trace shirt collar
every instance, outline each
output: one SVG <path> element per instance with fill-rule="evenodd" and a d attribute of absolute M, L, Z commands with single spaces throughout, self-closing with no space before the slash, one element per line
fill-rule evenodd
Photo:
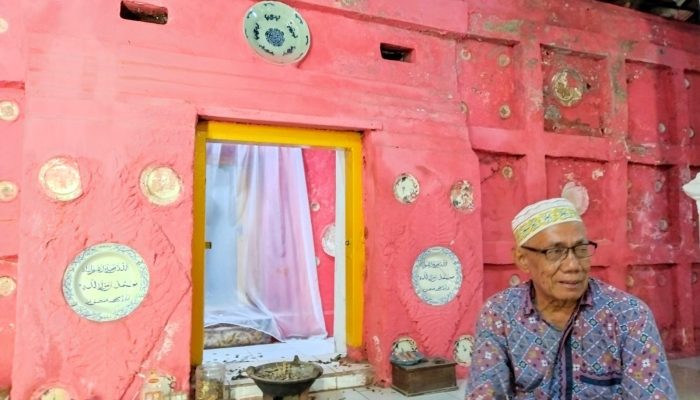
<path fill-rule="evenodd" d="M 535 293 L 535 289 L 532 280 L 529 280 L 525 288 L 526 295 L 523 304 L 523 311 L 525 316 L 528 316 L 535 312 L 536 312 L 533 301 Z M 579 303 L 580 306 L 594 306 L 594 297 L 593 293 L 594 280 L 589 277 L 588 286 L 586 290 L 580 300 Z"/>

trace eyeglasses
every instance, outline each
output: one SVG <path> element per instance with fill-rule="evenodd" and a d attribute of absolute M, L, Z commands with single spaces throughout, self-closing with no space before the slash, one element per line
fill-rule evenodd
<path fill-rule="evenodd" d="M 570 247 L 553 247 L 545 249 L 538 249 L 525 246 L 519 246 L 527 250 L 543 254 L 548 261 L 553 262 L 559 262 L 565 259 L 568 255 L 570 250 L 572 251 L 574 256 L 578 259 L 584 259 L 589 258 L 594 254 L 598 244 L 590 240 L 588 243 L 580 244 Z"/>

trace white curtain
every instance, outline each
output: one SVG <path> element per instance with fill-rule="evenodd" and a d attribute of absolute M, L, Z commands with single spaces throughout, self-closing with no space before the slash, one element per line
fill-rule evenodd
<path fill-rule="evenodd" d="M 327 336 L 323 317 L 314 252 L 308 195 L 301 148 L 207 143 L 206 220 L 206 240 L 212 243 L 211 249 L 206 250 L 205 305 L 205 326 L 224 323 L 240 325 L 262 331 L 282 341 L 294 338 L 318 338 Z"/>

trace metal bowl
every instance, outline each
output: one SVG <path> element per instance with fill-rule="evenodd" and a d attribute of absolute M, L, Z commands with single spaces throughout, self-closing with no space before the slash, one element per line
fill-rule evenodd
<path fill-rule="evenodd" d="M 279 362 L 264 364 L 256 367 L 252 366 L 246 369 L 247 374 L 256 384 L 265 395 L 276 397 L 281 397 L 299 395 L 308 389 L 313 383 L 318 378 L 322 375 L 323 371 L 322 367 L 313 363 L 300 361 L 296 356 L 294 361 Z"/>

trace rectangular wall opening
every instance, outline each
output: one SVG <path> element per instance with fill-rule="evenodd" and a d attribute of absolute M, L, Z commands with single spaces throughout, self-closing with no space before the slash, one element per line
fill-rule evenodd
<path fill-rule="evenodd" d="M 159 6 L 131 0 L 122 0 L 120 8 L 120 17 L 123 19 L 141 22 L 157 24 L 163 25 L 167 23 L 168 17 L 168 11 L 166 7 Z"/>
<path fill-rule="evenodd" d="M 380 43 L 380 49 L 381 57 L 386 60 L 396 61 L 403 62 L 413 62 L 413 49 L 405 47 L 384 43 Z"/>

